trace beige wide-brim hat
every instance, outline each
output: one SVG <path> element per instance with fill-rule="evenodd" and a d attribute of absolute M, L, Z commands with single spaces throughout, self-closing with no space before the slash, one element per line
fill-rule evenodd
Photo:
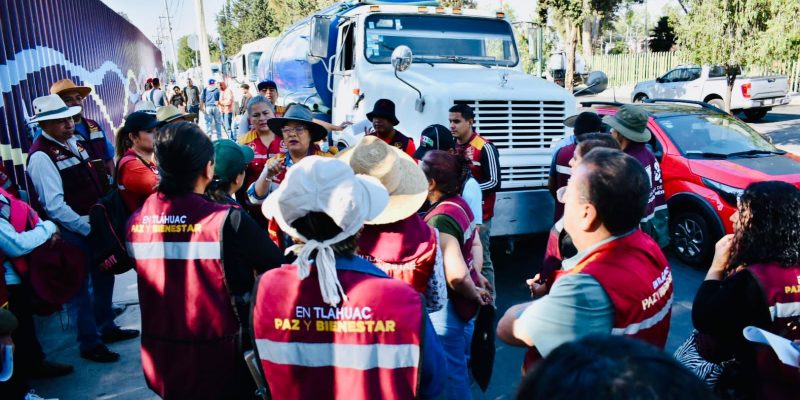
<path fill-rule="evenodd" d="M 35 113 L 34 117 L 29 122 L 36 122 L 66 118 L 75 116 L 81 112 L 81 107 L 79 106 L 68 107 L 58 94 L 53 94 L 34 99 L 33 104 L 33 109 Z"/>
<path fill-rule="evenodd" d="M 50 88 L 50 93 L 60 95 L 63 93 L 71 91 L 77 91 L 84 99 L 91 93 L 92 89 L 86 86 L 79 86 L 74 83 L 71 79 L 63 79 L 54 83 Z"/>
<path fill-rule="evenodd" d="M 405 219 L 418 212 L 427 197 L 428 191 L 428 182 L 422 170 L 411 157 L 399 149 L 389 145 L 376 136 L 366 136 L 357 145 L 339 153 L 336 157 L 350 165 L 356 174 L 360 174 L 372 176 L 380 180 L 389 193 L 389 203 L 382 213 L 364 223 L 370 225 L 378 225 L 391 223 Z"/>
<path fill-rule="evenodd" d="M 185 113 L 181 112 L 178 108 L 173 105 L 168 105 L 160 107 L 156 110 L 156 117 L 158 121 L 160 126 L 173 121 L 180 118 L 186 118 L 194 120 L 196 118 L 196 114 L 192 113 Z"/>

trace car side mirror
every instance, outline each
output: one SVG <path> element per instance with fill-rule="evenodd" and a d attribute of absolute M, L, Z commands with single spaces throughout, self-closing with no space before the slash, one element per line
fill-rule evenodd
<path fill-rule="evenodd" d="M 657 79 L 656 77 L 656 82 L 659 83 L 664 83 L 665 81 L 663 77 L 658 77 Z"/>
<path fill-rule="evenodd" d="M 328 16 L 316 16 L 312 18 L 310 26 L 310 37 L 309 56 L 317 58 L 326 58 L 328 55 L 328 48 L 329 36 L 332 19 Z"/>

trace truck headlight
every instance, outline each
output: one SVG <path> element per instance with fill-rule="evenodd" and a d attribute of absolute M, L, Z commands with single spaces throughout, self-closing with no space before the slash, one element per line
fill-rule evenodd
<path fill-rule="evenodd" d="M 715 191 L 724 201 L 730 205 L 735 207 L 737 204 L 737 199 L 744 193 L 744 189 L 734 187 L 718 182 L 712 180 L 707 178 L 702 178 L 702 182 L 709 188 Z"/>

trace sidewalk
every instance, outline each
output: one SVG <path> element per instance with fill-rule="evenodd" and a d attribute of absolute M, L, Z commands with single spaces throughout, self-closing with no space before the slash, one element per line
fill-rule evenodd
<path fill-rule="evenodd" d="M 110 349 L 121 354 L 120 362 L 108 364 L 95 363 L 80 358 L 74 326 L 69 323 L 66 312 L 47 317 L 37 318 L 36 325 L 37 333 L 48 359 L 73 365 L 75 369 L 75 373 L 59 378 L 33 381 L 31 385 L 37 394 L 45 398 L 74 399 L 118 399 L 122 400 L 147 399 L 159 399 L 147 387 L 141 370 L 140 355 L 140 343 L 139 339 L 120 342 L 109 345 Z M 121 327 L 141 330 L 141 322 L 137 296 L 136 275 L 134 270 L 117 276 L 113 300 L 115 304 L 125 307 L 125 311 L 116 320 Z"/>

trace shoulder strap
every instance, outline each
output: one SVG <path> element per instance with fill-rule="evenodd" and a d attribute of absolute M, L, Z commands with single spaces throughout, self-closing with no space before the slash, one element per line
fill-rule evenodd
<path fill-rule="evenodd" d="M 122 175 L 122 167 L 129 162 L 135 160 L 128 156 L 123 156 L 118 163 L 115 170 L 115 175 L 114 179 L 118 187 L 120 183 Z M 149 167 L 146 161 L 137 154 L 133 156 L 140 161 L 147 167 Z"/>

